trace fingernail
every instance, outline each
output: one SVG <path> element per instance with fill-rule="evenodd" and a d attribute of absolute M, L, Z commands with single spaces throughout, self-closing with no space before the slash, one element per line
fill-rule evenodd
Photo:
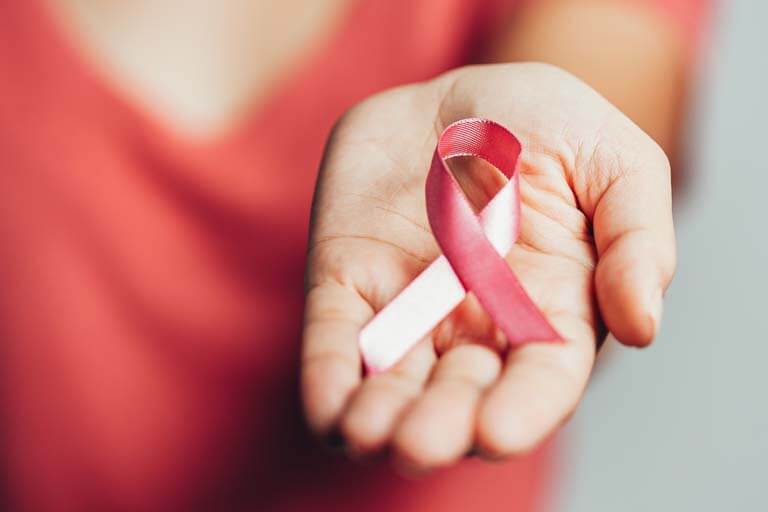
<path fill-rule="evenodd" d="M 658 333 L 661 323 L 663 311 L 663 292 L 661 288 L 659 288 L 651 295 L 650 308 L 650 312 L 654 325 L 654 335 Z"/>

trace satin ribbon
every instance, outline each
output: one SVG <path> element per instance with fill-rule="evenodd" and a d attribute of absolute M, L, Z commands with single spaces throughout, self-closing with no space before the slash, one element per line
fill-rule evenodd
<path fill-rule="evenodd" d="M 441 134 L 426 181 L 426 203 L 429 222 L 434 235 L 443 253 L 367 324 L 360 333 L 359 345 L 367 371 L 375 373 L 386 370 L 397 362 L 463 300 L 469 291 L 473 292 L 512 347 L 533 341 L 557 341 L 562 339 L 529 297 L 503 257 L 511 248 L 519 234 L 520 212 L 519 181 L 516 166 L 521 150 L 520 142 L 501 125 L 489 120 L 469 118 L 451 124 Z M 448 168 L 446 160 L 458 156 L 472 156 L 482 158 L 502 172 L 509 180 L 477 216 Z"/>

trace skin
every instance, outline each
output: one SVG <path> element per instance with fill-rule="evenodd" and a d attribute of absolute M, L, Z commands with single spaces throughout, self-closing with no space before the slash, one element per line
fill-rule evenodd
<path fill-rule="evenodd" d="M 307 421 L 319 436 L 342 433 L 353 457 L 389 450 L 406 471 L 431 469 L 455 462 L 473 447 L 489 457 L 511 456 L 530 450 L 565 420 L 577 405 L 594 363 L 595 347 L 608 327 L 621 342 L 638 347 L 649 343 L 658 329 L 662 292 L 675 266 L 669 191 L 669 163 L 654 139 L 669 153 L 674 151 L 685 70 L 680 42 L 662 18 L 628 0 L 540 0 L 530 3 L 512 20 L 501 20 L 487 60 L 548 62 L 570 73 L 540 64 L 514 64 L 459 69 L 432 81 L 385 92 L 354 108 L 337 124 L 321 169 L 312 230 L 302 375 Z M 110 80 L 173 132 L 206 141 L 232 131 L 253 105 L 265 99 L 301 61 L 306 49 L 322 43 L 342 20 L 347 0 L 234 0 L 219 4 L 173 0 L 48 0 L 53 15 L 86 55 Z M 439 253 L 425 223 L 423 181 L 438 132 L 450 121 L 472 115 L 490 117 L 504 124 L 522 139 L 525 149 L 521 168 L 524 211 L 521 240 L 508 258 L 528 291 L 568 342 L 562 345 L 532 344 L 505 355 L 503 342 L 479 306 L 468 300 L 392 372 L 363 381 L 355 342 L 361 326 Z M 453 167 L 473 203 L 482 204 L 498 186 L 498 176 L 473 161 L 460 161 Z M 154 459 L 137 459 L 135 466 L 152 468 Z M 259 55 L 251 59 L 226 59 L 227 55 Z"/>
<path fill-rule="evenodd" d="M 660 144 L 667 154 L 674 158 L 679 134 L 679 125 L 689 68 L 681 33 L 660 10 L 646 8 L 650 2 L 631 0 L 537 0 L 528 3 L 524 9 L 502 24 L 494 41 L 489 58 L 494 62 L 538 61 L 553 64 L 576 75 L 614 104 Z"/>
<path fill-rule="evenodd" d="M 651 342 L 659 326 L 663 294 L 674 272 L 675 254 L 669 163 L 662 149 L 624 114 L 577 78 L 557 68 L 540 64 L 506 64 L 459 69 L 426 83 L 403 87 L 377 95 L 354 108 L 340 121 L 330 141 L 320 173 L 310 245 L 302 375 L 302 387 L 307 417 L 313 429 L 321 434 L 337 429 L 347 440 L 352 455 L 367 455 L 390 447 L 398 464 L 409 470 L 422 471 L 454 463 L 473 448 L 491 459 L 522 454 L 532 449 L 568 418 L 579 402 L 594 363 L 597 343 L 603 337 L 602 322 L 625 345 L 644 346 Z M 356 340 L 361 327 L 439 253 L 427 225 L 423 193 L 425 173 L 439 133 L 451 121 L 470 116 L 494 118 L 520 137 L 524 148 L 520 170 L 523 209 L 520 239 L 507 258 L 532 298 L 567 342 L 560 344 L 530 344 L 506 353 L 500 336 L 477 303 L 467 301 L 389 372 L 363 379 Z M 464 173 L 487 176 L 487 169 L 464 165 Z"/>
<path fill-rule="evenodd" d="M 52 14 L 84 53 L 112 82 L 173 131 L 192 138 L 207 140 L 232 131 L 252 106 L 265 100 L 301 62 L 306 49 L 322 45 L 342 22 L 352 0 L 232 0 L 220 5 L 201 0 L 46 0 Z M 528 2 L 508 19 L 499 19 L 485 60 L 495 62 L 534 61 L 551 63 L 576 75 L 609 99 L 660 143 L 667 152 L 673 151 L 685 69 L 680 38 L 664 17 L 637 0 L 539 0 Z M 259 56 L 242 60 L 241 55 Z"/>
<path fill-rule="evenodd" d="M 205 0 L 45 0 L 51 12 L 80 50 L 108 79 L 111 84 L 171 131 L 189 139 L 205 142 L 227 135 L 238 128 L 252 111 L 271 97 L 305 60 L 307 50 L 321 46 L 332 36 L 343 22 L 351 0 L 228 0 L 224 3 Z"/>
<path fill-rule="evenodd" d="M 489 60 L 549 62 L 570 73 L 534 64 L 462 69 L 431 82 L 385 93 L 357 107 L 341 120 L 329 144 L 320 175 L 311 243 L 302 376 L 306 414 L 311 427 L 321 436 L 340 432 L 353 458 L 389 450 L 399 468 L 410 474 L 450 465 L 471 451 L 492 459 L 514 456 L 530 451 L 571 416 L 582 395 L 607 327 L 622 344 L 638 347 L 649 345 L 659 328 L 663 295 L 675 267 L 675 248 L 670 206 L 670 166 L 665 154 L 674 156 L 687 73 L 682 40 L 666 19 L 634 2 L 615 0 L 540 0 L 500 25 Z M 424 214 L 423 180 L 437 135 L 450 121 L 467 116 L 486 116 L 500 121 L 523 139 L 522 177 L 523 219 L 521 239 L 508 258 L 527 290 L 568 342 L 564 345 L 532 344 L 507 353 L 502 339 L 478 304 L 469 298 L 396 368 L 384 375 L 362 380 L 355 343 L 360 327 L 438 254 Z M 452 168 L 472 204 L 482 205 L 499 186 L 498 177 L 476 162 L 459 161 Z"/>

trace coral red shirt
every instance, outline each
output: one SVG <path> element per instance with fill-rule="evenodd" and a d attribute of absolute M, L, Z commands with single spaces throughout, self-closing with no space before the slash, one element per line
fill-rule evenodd
<path fill-rule="evenodd" d="M 341 30 L 232 134 L 202 145 L 170 133 L 109 86 L 82 58 L 36 0 L 0 0 L 0 326 L 5 499 L 17 510 L 245 510 L 294 511 L 537 510 L 549 470 L 548 447 L 518 461 L 492 465 L 471 460 L 415 483 L 399 478 L 384 464 L 355 465 L 328 454 L 309 438 L 301 419 L 296 385 L 303 295 L 303 272 L 310 200 L 323 143 L 335 118 L 355 102 L 388 86 L 425 79 L 471 59 L 494 12 L 489 2 L 461 0 L 370 0 L 354 2 Z"/>

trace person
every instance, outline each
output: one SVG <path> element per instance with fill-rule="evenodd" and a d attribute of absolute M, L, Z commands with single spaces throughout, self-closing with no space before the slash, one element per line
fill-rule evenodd
<path fill-rule="evenodd" d="M 660 147 L 672 153 L 706 7 L 697 0 L 545 0 L 531 2 L 465 0 L 175 1 L 9 0 L 0 2 L 0 283 L 0 335 L 2 339 L 4 509 L 33 511 L 200 510 L 512 510 L 541 511 L 550 492 L 556 449 L 549 437 L 575 407 L 589 374 L 603 323 L 625 344 L 645 346 L 659 329 L 662 293 L 675 267 L 668 162 Z M 391 372 L 363 380 L 355 340 L 361 325 L 439 253 L 426 227 L 421 187 L 438 129 L 469 115 L 493 118 L 523 140 L 522 183 L 524 207 L 521 240 L 509 257 L 528 291 L 568 342 L 556 345 L 531 344 L 501 359 L 490 322 L 470 300 Z M 314 211 L 310 246 L 306 243 L 316 169 L 327 140 Z M 404 472 L 436 472 L 415 480 L 404 478 L 376 456 L 390 455 Z M 330 455 L 309 430 L 350 455 Z M 302 327 L 305 263 L 308 267 L 306 320 Z M 299 402 L 299 370 L 306 423 Z M 508 460 L 489 465 L 482 457 Z"/>

